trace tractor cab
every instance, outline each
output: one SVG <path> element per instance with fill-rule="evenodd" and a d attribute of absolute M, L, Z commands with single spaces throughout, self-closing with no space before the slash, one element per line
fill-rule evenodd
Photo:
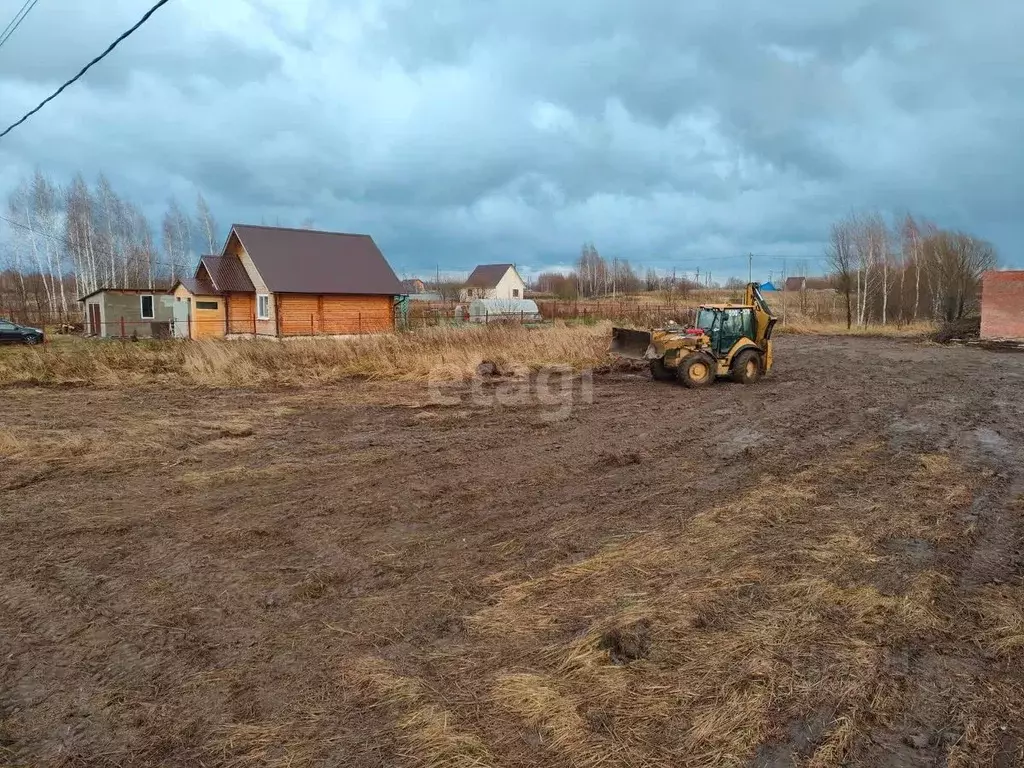
<path fill-rule="evenodd" d="M 707 305 L 700 308 L 695 325 L 702 330 L 709 340 L 712 353 L 717 357 L 725 357 L 741 338 L 756 339 L 756 323 L 754 307 L 737 305 Z"/>

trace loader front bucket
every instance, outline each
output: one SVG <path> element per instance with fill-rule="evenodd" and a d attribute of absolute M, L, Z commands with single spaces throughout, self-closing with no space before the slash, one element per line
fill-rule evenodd
<path fill-rule="evenodd" d="M 619 328 L 613 328 L 611 345 L 609 349 L 610 353 L 621 357 L 646 360 L 646 353 L 651 343 L 651 336 L 650 332 Z"/>

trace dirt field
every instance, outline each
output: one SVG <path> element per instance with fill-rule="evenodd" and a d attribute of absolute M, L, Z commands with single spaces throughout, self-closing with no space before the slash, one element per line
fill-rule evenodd
<path fill-rule="evenodd" d="M 1024 356 L 892 341 L 784 337 L 774 376 L 754 388 L 728 384 L 693 392 L 620 371 L 593 375 L 591 403 L 581 382 L 567 393 L 574 407 L 523 395 L 531 384 L 504 380 L 455 387 L 437 404 L 422 384 L 350 383 L 323 390 L 5 389 L 0 426 L 0 660 L 0 764 L 34 766 L 762 766 L 1015 766 L 1024 762 Z"/>

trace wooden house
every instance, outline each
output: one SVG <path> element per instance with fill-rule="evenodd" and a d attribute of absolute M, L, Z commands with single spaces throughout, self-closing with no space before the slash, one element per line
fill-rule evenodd
<path fill-rule="evenodd" d="M 403 286 L 370 236 L 327 232 L 235 224 L 231 230 L 220 255 L 203 257 L 193 277 L 180 279 L 171 290 L 174 297 L 174 334 L 184 338 L 206 338 L 242 335 L 279 337 L 294 336 L 363 334 L 394 330 L 396 298 L 404 293 Z"/>

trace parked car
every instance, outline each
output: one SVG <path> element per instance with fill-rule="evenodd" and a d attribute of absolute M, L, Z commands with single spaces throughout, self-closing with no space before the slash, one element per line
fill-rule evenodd
<path fill-rule="evenodd" d="M 0 344 L 8 344 L 12 343 L 33 345 L 42 343 L 44 340 L 44 332 L 40 329 L 19 325 L 7 320 L 0 320 Z"/>

